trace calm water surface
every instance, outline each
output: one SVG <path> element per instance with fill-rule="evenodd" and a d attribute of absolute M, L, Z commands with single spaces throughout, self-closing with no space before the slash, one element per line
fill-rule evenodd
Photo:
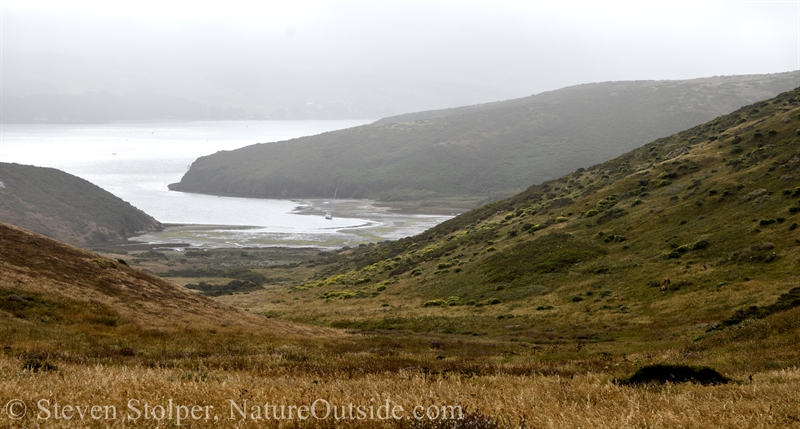
<path fill-rule="evenodd" d="M 373 121 L 338 120 L 334 121 L 219 121 L 207 122 L 99 124 L 1 124 L 0 129 L 0 161 L 56 168 L 83 178 L 107 190 L 165 223 L 185 225 L 138 237 L 142 242 L 187 243 L 203 247 L 256 246 L 303 246 L 336 247 L 403 237 L 419 233 L 449 218 L 441 216 L 399 215 L 375 206 L 367 200 L 287 200 L 221 197 L 168 191 L 167 185 L 178 181 L 197 157 L 258 143 L 279 141 L 362 125 Z M 324 210 L 333 210 L 333 220 L 323 219 Z"/>

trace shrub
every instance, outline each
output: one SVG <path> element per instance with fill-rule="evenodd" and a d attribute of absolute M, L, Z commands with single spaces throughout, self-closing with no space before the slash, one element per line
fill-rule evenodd
<path fill-rule="evenodd" d="M 496 298 L 491 298 L 487 303 L 490 305 L 494 305 L 499 304 L 501 303 L 500 299 Z"/>
<path fill-rule="evenodd" d="M 691 245 L 691 250 L 701 250 L 706 248 L 709 246 L 709 242 L 706 240 L 702 239 L 697 241 Z"/>
<path fill-rule="evenodd" d="M 636 385 L 656 383 L 676 383 L 693 382 L 705 385 L 716 384 L 727 384 L 730 380 L 715 370 L 708 367 L 693 367 L 685 365 L 656 364 L 642 367 L 629 377 L 621 380 L 615 380 L 616 384 L 629 385 Z"/>
<path fill-rule="evenodd" d="M 447 302 L 445 300 L 441 299 L 433 299 L 435 300 L 430 300 L 425 302 L 422 307 L 442 307 L 447 306 Z"/>
<path fill-rule="evenodd" d="M 553 309 L 554 307 L 550 305 L 542 305 L 544 306 L 539 306 L 535 309 L 538 311 L 543 311 Z"/>
<path fill-rule="evenodd" d="M 580 302 L 584 300 L 584 298 L 580 296 L 575 296 L 570 300 L 573 302 Z"/>
<path fill-rule="evenodd" d="M 631 203 L 631 207 L 634 207 L 639 205 L 644 204 L 644 200 L 640 199 L 636 199 Z"/>
<path fill-rule="evenodd" d="M 732 154 L 739 154 L 743 152 L 745 150 L 740 146 L 737 145 L 733 147 L 730 152 Z"/>
<path fill-rule="evenodd" d="M 708 330 L 708 332 L 720 329 L 724 327 L 736 325 L 749 318 L 760 319 L 775 313 L 788 310 L 800 306 L 800 287 L 796 287 L 791 289 L 786 293 L 779 296 L 775 303 L 764 307 L 752 306 L 745 309 L 738 310 L 734 315 L 723 321 L 720 325 Z"/>

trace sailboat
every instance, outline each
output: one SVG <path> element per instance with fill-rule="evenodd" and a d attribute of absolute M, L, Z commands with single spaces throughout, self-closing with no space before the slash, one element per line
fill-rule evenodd
<path fill-rule="evenodd" d="M 325 219 L 330 220 L 333 218 L 332 213 L 330 210 L 328 210 L 325 215 Z M 338 186 L 335 190 L 334 199 L 333 199 L 335 202 L 337 191 L 338 193 Z"/>

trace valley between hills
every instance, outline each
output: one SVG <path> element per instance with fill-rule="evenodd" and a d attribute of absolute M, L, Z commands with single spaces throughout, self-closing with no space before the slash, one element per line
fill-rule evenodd
<path fill-rule="evenodd" d="M 177 403 L 214 407 L 216 420 L 170 418 L 79 422 L 92 427 L 133 424 L 147 428 L 168 425 L 244 427 L 415 427 L 419 428 L 518 427 L 800 427 L 800 213 L 800 87 L 647 144 L 608 161 L 582 167 L 456 217 L 414 237 L 327 252 L 311 249 L 237 249 L 119 252 L 107 247 L 94 254 L 12 226 L 2 225 L 0 291 L 0 388 L 4 399 L 19 398 L 31 411 L 43 396 L 81 405 L 109 401 L 122 411 L 131 398 L 164 406 L 168 397 Z M 375 409 L 386 401 L 405 410 L 436 410 L 437 418 L 415 418 L 267 419 L 264 404 L 309 406 L 318 400 Z M 639 385 L 629 376 L 655 363 L 668 369 L 710 367 L 725 378 L 685 380 L 675 373 Z M 1 424 L 38 424 L 34 413 Z M 441 419 L 449 408 L 465 410 L 461 419 Z"/>

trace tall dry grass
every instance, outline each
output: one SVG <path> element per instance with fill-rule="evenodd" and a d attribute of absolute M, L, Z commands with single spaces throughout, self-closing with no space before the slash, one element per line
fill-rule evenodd
<path fill-rule="evenodd" d="M 0 399 L 6 404 L 13 399 L 23 400 L 28 414 L 20 420 L 12 420 L 5 409 L 0 417 L 0 427 L 175 427 L 179 422 L 181 427 L 332 427 L 355 428 L 382 427 L 467 427 L 451 420 L 451 426 L 442 426 L 440 421 L 415 421 L 411 414 L 415 406 L 434 406 L 441 414 L 441 406 L 459 406 L 466 413 L 492 416 L 498 427 L 572 428 L 782 428 L 800 427 L 800 370 L 796 368 L 756 374 L 753 380 L 717 386 L 687 384 L 640 387 L 626 387 L 613 384 L 610 376 L 591 373 L 572 377 L 492 375 L 478 376 L 430 376 L 414 371 L 359 375 L 298 373 L 285 368 L 268 371 L 194 370 L 117 366 L 60 364 L 57 370 L 35 372 L 22 369 L 20 359 L 0 357 Z M 362 406 L 367 418 L 341 419 L 300 419 L 295 408 L 292 419 L 253 420 L 253 406 L 267 404 L 281 407 L 310 405 L 321 399 L 334 406 Z M 71 410 L 72 420 L 56 419 L 56 402 L 64 418 L 64 406 L 115 406 L 117 419 L 107 419 L 101 410 L 99 420 L 94 420 L 87 414 L 82 420 L 75 409 Z M 391 408 L 403 407 L 401 420 L 369 418 L 370 406 L 374 412 L 388 400 Z M 145 405 L 167 407 L 171 399 L 173 404 L 173 418 L 157 420 L 158 414 L 145 416 Z M 199 406 L 194 418 L 176 419 L 180 407 Z M 495 427 L 486 421 L 472 420 L 473 427 Z M 133 400 L 132 406 L 142 413 L 137 421 L 127 419 L 138 414 L 127 406 Z M 244 419 L 231 401 L 247 413 Z M 209 418 L 205 420 L 207 405 Z"/>

